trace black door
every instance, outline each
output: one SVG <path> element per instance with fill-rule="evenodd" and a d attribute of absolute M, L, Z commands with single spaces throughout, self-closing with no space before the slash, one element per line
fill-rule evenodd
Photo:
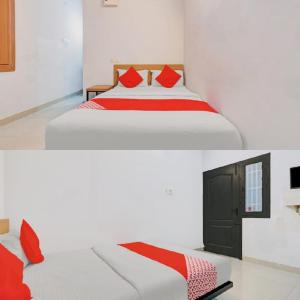
<path fill-rule="evenodd" d="M 239 184 L 238 165 L 235 164 L 209 171 L 204 173 L 204 199 L 203 203 L 204 229 L 204 240 L 205 250 L 216 253 L 238 258 L 242 259 L 242 222 L 239 197 Z"/>

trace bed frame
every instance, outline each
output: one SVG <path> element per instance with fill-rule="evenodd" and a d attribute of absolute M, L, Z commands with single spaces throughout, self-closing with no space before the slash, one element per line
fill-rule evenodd
<path fill-rule="evenodd" d="M 9 219 L 0 219 L 0 235 L 3 234 L 5 234 L 9 232 Z"/>
<path fill-rule="evenodd" d="M 210 300 L 214 299 L 225 292 L 233 287 L 233 282 L 229 281 L 220 286 L 208 293 L 202 296 L 195 300 Z"/>
<path fill-rule="evenodd" d="M 233 283 L 230 281 L 227 282 L 213 290 L 205 295 L 204 295 L 197 299 L 198 300 L 211 300 L 222 294 L 228 290 L 233 287 Z M 9 232 L 9 219 L 0 219 L 0 235 L 3 234 L 5 234 Z"/>
<path fill-rule="evenodd" d="M 118 83 L 118 80 L 119 76 L 118 69 L 128 70 L 130 67 L 134 67 L 137 71 L 144 70 L 149 70 L 148 83 L 150 86 L 152 79 L 152 73 L 149 71 L 154 70 L 162 70 L 165 66 L 165 64 L 116 64 L 118 65 L 114 65 L 114 85 L 115 87 Z M 169 64 L 169 66 L 175 70 L 180 70 L 184 71 L 184 65 L 180 64 Z"/>

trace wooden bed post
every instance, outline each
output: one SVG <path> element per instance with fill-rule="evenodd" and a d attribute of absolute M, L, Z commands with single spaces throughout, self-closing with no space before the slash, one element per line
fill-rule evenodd
<path fill-rule="evenodd" d="M 7 234 L 9 231 L 9 219 L 0 219 L 0 234 Z"/>

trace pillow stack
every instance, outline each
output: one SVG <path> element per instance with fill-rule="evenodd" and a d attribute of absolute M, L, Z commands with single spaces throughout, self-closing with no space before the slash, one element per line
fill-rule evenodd
<path fill-rule="evenodd" d="M 43 256 L 40 248 L 39 241 L 38 237 L 30 225 L 29 225 L 24 219 L 21 227 L 20 238 L 21 244 L 27 258 L 32 264 L 36 264 L 40 263 L 44 261 L 44 256 Z"/>
<path fill-rule="evenodd" d="M 134 67 L 130 67 L 128 70 L 118 70 L 119 77 L 118 78 L 118 86 L 129 88 L 142 87 L 148 87 L 148 82 L 152 81 L 150 86 L 158 87 L 171 88 L 176 87 L 180 87 L 184 86 L 184 75 L 182 70 L 173 70 L 170 66 L 166 65 L 162 71 L 158 70 L 154 70 L 150 71 L 146 70 L 137 71 Z M 152 80 L 148 81 L 151 77 L 152 74 Z"/>
<path fill-rule="evenodd" d="M 1 284 L 0 289 L 0 299 L 7 300 L 30 300 L 31 296 L 30 291 L 27 285 L 23 283 L 23 270 L 29 263 L 36 264 L 44 261 L 44 257 L 41 251 L 38 237 L 33 229 L 25 220 L 23 220 L 20 232 L 20 238 L 13 235 L 8 234 L 0 237 L 0 280 Z"/>
<path fill-rule="evenodd" d="M 127 70 L 119 70 L 119 85 L 128 88 L 133 88 L 138 86 L 141 87 L 147 86 L 148 82 L 148 71 L 144 70 L 140 71 L 136 71 L 133 67 L 131 67 Z"/>
<path fill-rule="evenodd" d="M 0 266 L 1 264 L 0 273 L 0 280 L 1 284 L 0 291 L 0 299 L 7 300 L 31 300 L 31 294 L 29 289 L 27 285 L 23 283 L 23 269 L 24 265 L 22 261 L 16 256 L 2 245 L 0 243 Z"/>
<path fill-rule="evenodd" d="M 160 71 L 156 72 L 152 72 L 152 86 L 158 86 L 160 85 L 164 87 L 169 89 L 176 86 L 179 82 L 181 78 L 183 84 L 183 76 L 178 73 L 174 70 L 168 66 L 165 66 L 161 72 Z"/>
<path fill-rule="evenodd" d="M 170 67 L 167 64 L 162 71 L 152 71 L 152 86 L 157 87 L 163 87 L 168 88 L 179 87 L 184 86 L 184 78 L 183 71 L 181 70 L 174 70 Z"/>

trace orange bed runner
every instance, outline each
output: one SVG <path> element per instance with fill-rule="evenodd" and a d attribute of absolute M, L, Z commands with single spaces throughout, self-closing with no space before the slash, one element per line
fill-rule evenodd
<path fill-rule="evenodd" d="M 141 255 L 161 263 L 179 272 L 186 279 L 188 279 L 186 262 L 185 257 L 183 254 L 178 253 L 160 248 L 144 243 L 137 242 L 135 243 L 124 244 L 119 245 Z"/>
<path fill-rule="evenodd" d="M 216 113 L 218 112 L 205 101 L 201 101 L 185 99 L 143 99 L 103 98 L 95 98 L 81 105 L 79 108 L 86 109 L 111 110 L 128 110 L 151 111 L 204 111 Z"/>

